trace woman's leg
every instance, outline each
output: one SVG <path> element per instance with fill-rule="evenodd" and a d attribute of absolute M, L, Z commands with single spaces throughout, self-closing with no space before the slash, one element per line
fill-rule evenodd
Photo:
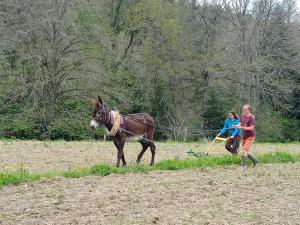
<path fill-rule="evenodd" d="M 225 144 L 225 148 L 230 152 L 233 153 L 233 139 L 229 138 L 226 142 Z"/>
<path fill-rule="evenodd" d="M 242 149 L 243 151 L 241 157 L 241 166 L 246 166 L 247 151 L 244 149 L 244 144 L 245 146 L 246 139 L 243 139 L 242 142 Z"/>
<path fill-rule="evenodd" d="M 237 154 L 239 149 L 240 141 L 240 136 L 235 136 L 233 139 L 232 152 L 233 154 Z"/>
<path fill-rule="evenodd" d="M 258 162 L 254 154 L 252 153 L 250 153 L 250 149 L 254 142 L 255 138 L 250 138 L 252 139 L 248 138 L 250 139 L 243 139 L 243 147 L 242 145 L 243 151 L 243 156 L 242 160 L 243 160 L 242 164 L 243 166 L 247 164 L 245 162 L 247 157 L 253 162 L 253 166 L 256 166 L 257 162 Z"/>

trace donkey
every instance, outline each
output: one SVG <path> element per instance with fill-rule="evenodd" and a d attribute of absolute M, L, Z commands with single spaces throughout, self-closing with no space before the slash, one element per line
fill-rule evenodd
<path fill-rule="evenodd" d="M 113 142 L 116 147 L 118 151 L 117 156 L 117 168 L 120 164 L 120 160 L 122 160 L 123 166 L 127 165 L 125 158 L 123 149 L 126 141 L 137 140 L 141 143 L 142 147 L 141 151 L 138 155 L 136 162 L 139 163 L 142 157 L 146 150 L 150 147 L 152 155 L 150 165 L 154 165 L 155 153 L 156 148 L 153 139 L 156 125 L 153 118 L 147 113 L 140 113 L 136 114 L 131 114 L 127 116 L 121 115 L 123 122 L 121 125 L 121 129 L 119 129 L 115 136 L 112 136 Z M 100 126 L 104 125 L 110 132 L 113 126 L 112 119 L 114 112 L 110 110 L 104 105 L 100 96 L 98 96 L 98 100 L 92 100 L 93 107 L 94 107 L 90 126 L 93 130 Z"/>

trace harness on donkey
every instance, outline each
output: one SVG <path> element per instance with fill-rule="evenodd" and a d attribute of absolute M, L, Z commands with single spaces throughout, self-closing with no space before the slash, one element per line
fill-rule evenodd
<path fill-rule="evenodd" d="M 151 124 L 147 123 L 143 113 L 134 114 L 130 114 L 126 115 L 122 114 L 118 111 L 110 111 L 108 118 L 108 122 L 109 120 L 111 121 L 113 125 L 111 130 L 109 133 L 110 136 L 115 136 L 119 130 L 130 134 L 134 136 L 138 136 L 138 135 L 126 129 L 125 125 L 124 127 L 125 121 L 127 119 L 129 119 L 135 121 L 144 125 L 144 133 L 142 138 L 145 140 L 153 143 L 153 140 L 146 138 L 147 136 L 147 127 L 150 126 L 157 127 L 153 124 Z M 135 115 L 139 115 L 142 119 L 142 121 L 138 120 L 133 117 L 131 117 Z"/>

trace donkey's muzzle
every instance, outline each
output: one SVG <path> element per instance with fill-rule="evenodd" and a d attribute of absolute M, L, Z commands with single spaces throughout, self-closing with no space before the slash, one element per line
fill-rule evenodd
<path fill-rule="evenodd" d="M 97 121 L 93 120 L 92 119 L 90 126 L 92 129 L 96 129 L 99 125 L 99 123 Z"/>

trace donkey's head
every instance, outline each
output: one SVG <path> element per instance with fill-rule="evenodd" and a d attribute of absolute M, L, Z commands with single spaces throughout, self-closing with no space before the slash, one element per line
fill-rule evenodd
<path fill-rule="evenodd" d="M 92 119 L 90 125 L 90 127 L 94 129 L 102 125 L 106 122 L 108 118 L 108 114 L 109 112 L 105 105 L 104 105 L 100 96 L 98 96 L 98 100 L 93 99 L 92 102 L 93 108 Z"/>

